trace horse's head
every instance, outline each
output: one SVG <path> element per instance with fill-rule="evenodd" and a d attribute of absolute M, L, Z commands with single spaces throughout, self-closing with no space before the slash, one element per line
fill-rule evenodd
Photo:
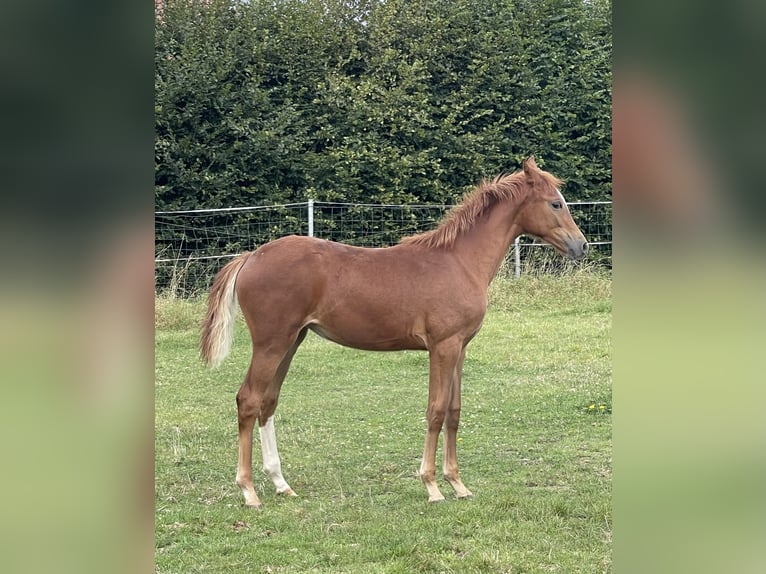
<path fill-rule="evenodd" d="M 523 168 L 526 184 L 530 191 L 517 219 L 517 223 L 525 233 L 535 236 L 552 245 L 558 252 L 572 259 L 583 259 L 588 253 L 588 243 L 573 219 L 559 188 L 563 182 L 551 174 L 541 170 L 536 164 L 533 156 L 523 162 Z"/>

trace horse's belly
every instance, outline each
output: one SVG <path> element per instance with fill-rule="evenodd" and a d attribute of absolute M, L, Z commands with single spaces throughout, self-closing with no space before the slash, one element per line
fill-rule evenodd
<path fill-rule="evenodd" d="M 413 350 L 426 349 L 425 343 L 421 338 L 405 329 L 397 332 L 387 329 L 381 329 L 372 324 L 366 325 L 342 324 L 329 325 L 316 322 L 309 324 L 309 328 L 322 337 L 341 345 L 362 350 L 381 351 Z"/>

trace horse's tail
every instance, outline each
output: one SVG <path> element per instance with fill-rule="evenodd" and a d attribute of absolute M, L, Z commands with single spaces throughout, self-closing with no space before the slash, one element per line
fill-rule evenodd
<path fill-rule="evenodd" d="M 240 255 L 223 267 L 215 277 L 208 298 L 207 312 L 202 325 L 202 331 L 200 343 L 200 355 L 206 365 L 213 368 L 219 366 L 230 351 L 236 314 L 237 299 L 235 289 L 235 285 L 238 274 L 251 252 L 247 252 Z"/>

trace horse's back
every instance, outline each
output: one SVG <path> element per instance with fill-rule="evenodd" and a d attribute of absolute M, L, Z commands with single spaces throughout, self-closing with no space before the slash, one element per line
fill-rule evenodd
<path fill-rule="evenodd" d="M 448 336 L 451 331 L 479 328 L 485 309 L 485 296 L 479 290 L 474 297 L 457 292 L 468 290 L 456 269 L 452 269 L 448 256 L 418 246 L 402 245 L 386 248 L 363 248 L 302 236 L 288 236 L 265 245 L 253 252 L 243 267 L 237 280 L 237 295 L 252 333 L 262 333 L 277 325 L 291 331 L 308 327 L 325 337 L 347 346 L 373 350 L 385 350 L 425 348 L 429 336 Z"/>

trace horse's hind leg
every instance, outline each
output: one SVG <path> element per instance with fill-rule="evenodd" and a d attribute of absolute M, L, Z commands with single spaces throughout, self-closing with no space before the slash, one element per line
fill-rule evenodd
<path fill-rule="evenodd" d="M 277 447 L 274 423 L 274 412 L 276 408 L 281 387 L 290 365 L 292 359 L 297 349 L 305 337 L 307 331 L 305 327 L 298 335 L 297 339 L 280 364 L 272 384 L 269 388 L 262 404 L 259 430 L 263 460 L 263 469 L 272 481 L 278 494 L 282 494 L 290 496 L 297 496 L 282 476 L 281 463 Z"/>
<path fill-rule="evenodd" d="M 293 492 L 282 477 L 273 430 L 273 414 L 276 408 L 280 389 L 293 355 L 305 335 L 305 330 L 293 336 L 285 338 L 284 345 L 278 345 L 279 337 L 271 337 L 268 347 L 254 343 L 252 361 L 246 378 L 237 394 L 238 423 L 239 427 L 238 440 L 239 450 L 236 482 L 243 494 L 246 506 L 261 508 L 262 504 L 255 492 L 252 476 L 252 450 L 253 432 L 256 418 L 259 422 L 262 447 L 265 456 L 264 461 L 269 463 L 267 471 L 280 492 Z M 276 457 L 277 465 L 272 463 Z"/>
<path fill-rule="evenodd" d="M 276 442 L 274 423 L 274 416 L 272 415 L 266 420 L 266 424 L 259 427 L 260 438 L 263 458 L 263 469 L 272 481 L 276 489 L 277 494 L 282 494 L 290 496 L 297 496 L 282 475 L 280 459 Z"/>
<path fill-rule="evenodd" d="M 236 396 L 238 416 L 238 460 L 236 478 L 235 482 L 240 488 L 245 499 L 245 505 L 250 507 L 261 508 L 262 504 L 255 492 L 252 477 L 252 445 L 254 424 L 260 410 L 260 392 L 253 380 L 253 364 L 252 362 L 247 375 Z"/>

